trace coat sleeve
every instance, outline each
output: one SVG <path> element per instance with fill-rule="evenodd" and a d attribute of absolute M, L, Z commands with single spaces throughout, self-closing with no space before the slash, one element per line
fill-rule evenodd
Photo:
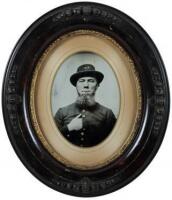
<path fill-rule="evenodd" d="M 66 125 L 64 125 L 64 115 L 61 107 L 56 113 L 54 117 L 54 119 L 58 128 L 62 134 L 66 134 L 65 135 L 69 133 L 69 131 Z"/>
<path fill-rule="evenodd" d="M 107 112 L 106 119 L 106 130 L 108 130 L 108 132 L 111 132 L 115 124 L 117 119 L 116 118 L 112 111 L 112 110 L 109 109 Z"/>

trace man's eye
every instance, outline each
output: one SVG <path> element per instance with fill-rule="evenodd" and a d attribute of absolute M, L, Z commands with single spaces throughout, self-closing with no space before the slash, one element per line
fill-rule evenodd
<path fill-rule="evenodd" d="M 87 80 L 90 82 L 96 82 L 92 79 L 89 79 L 91 80 Z"/>
<path fill-rule="evenodd" d="M 84 80 L 82 79 L 80 80 L 78 81 L 80 82 L 84 82 Z"/>

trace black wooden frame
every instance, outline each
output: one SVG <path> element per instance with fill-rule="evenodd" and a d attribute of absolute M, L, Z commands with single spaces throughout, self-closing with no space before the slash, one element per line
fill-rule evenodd
<path fill-rule="evenodd" d="M 163 62 L 157 49 L 153 42 L 144 30 L 132 19 L 123 13 L 113 8 L 101 4 L 86 2 L 65 5 L 49 12 L 40 18 L 30 26 L 22 36 L 16 45 L 9 60 L 4 78 L 2 97 L 3 114 L 6 127 L 9 138 L 14 149 L 21 160 L 31 173 L 48 186 L 56 190 L 67 194 L 86 197 L 102 195 L 116 190 L 126 185 L 139 175 L 147 166 L 156 154 L 163 139 L 168 120 L 169 110 L 169 93 L 168 82 Z M 80 29 L 94 30 L 105 34 L 115 39 L 129 54 L 132 58 L 137 68 L 139 74 L 142 90 L 143 106 L 140 127 L 138 132 L 132 143 L 118 159 L 106 166 L 96 170 L 85 170 L 85 171 L 68 168 L 54 159 L 43 146 L 36 135 L 31 121 L 29 105 L 29 97 L 30 85 L 34 69 L 40 57 L 46 48 L 57 38 L 65 34 Z"/>

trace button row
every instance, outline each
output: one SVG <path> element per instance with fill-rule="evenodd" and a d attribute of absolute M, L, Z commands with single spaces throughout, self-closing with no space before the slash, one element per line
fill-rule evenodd
<path fill-rule="evenodd" d="M 79 139 L 82 141 L 84 141 L 84 138 L 82 137 Z M 67 137 L 70 137 L 69 133 L 68 135 L 67 133 Z"/>
<path fill-rule="evenodd" d="M 80 133 L 83 137 L 85 133 L 83 132 Z M 70 134 L 67 134 L 67 137 L 70 137 Z"/>

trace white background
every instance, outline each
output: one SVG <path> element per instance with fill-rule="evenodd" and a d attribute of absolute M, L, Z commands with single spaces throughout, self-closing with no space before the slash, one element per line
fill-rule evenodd
<path fill-rule="evenodd" d="M 0 193 L 0 199 L 10 200 L 8 199 L 29 200 L 33 199 L 50 200 L 56 200 L 61 198 L 66 199 L 77 199 L 77 198 L 62 194 L 49 188 L 33 177 L 20 161 L 14 152 L 6 134 L 1 113 L 0 116 Z M 108 4 L 121 10 L 136 20 L 148 33 L 154 41 L 159 50 L 164 61 L 169 79 L 170 85 L 172 85 L 172 27 L 171 18 L 172 20 L 171 0 L 165 0 L 161 1 L 155 0 L 108 0 L 104 1 L 99 0 L 98 2 Z M 130 184 L 118 191 L 98 198 L 101 199 L 111 199 L 124 200 L 128 199 L 137 200 L 153 199 L 157 200 L 166 199 L 172 199 L 172 135 L 172 124 L 170 119 L 164 140 L 158 153 L 146 170 L 136 179 Z M 9 56 L 16 42 L 21 35 L 30 24 L 43 14 L 52 9 L 63 4 L 71 2 L 66 0 L 56 1 L 58 0 L 31 0 L 27 1 L 19 0 L 1 0 L 0 3 L 0 76 L 1 86 L 4 72 Z"/>

